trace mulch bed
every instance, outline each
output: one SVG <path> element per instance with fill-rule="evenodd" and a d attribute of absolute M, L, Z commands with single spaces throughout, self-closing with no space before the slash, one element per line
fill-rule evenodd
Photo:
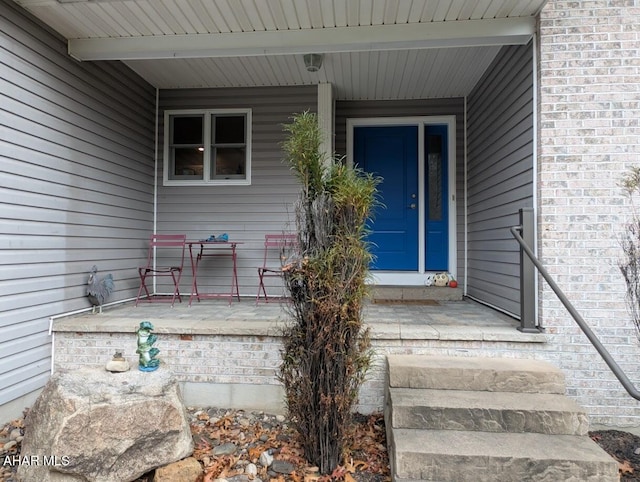
<path fill-rule="evenodd" d="M 619 463 L 620 481 L 640 481 L 640 437 L 628 432 L 616 430 L 589 431 L 589 436 L 604 450 L 608 453 Z"/>
<path fill-rule="evenodd" d="M 309 481 L 307 470 L 311 465 L 304 458 L 297 434 L 288 421 L 283 417 L 276 421 L 276 416 L 239 410 L 213 409 L 193 409 L 187 410 L 195 447 L 193 455 L 204 468 L 199 482 L 211 482 L 219 477 L 233 482 L 247 480 L 244 469 L 248 463 L 257 464 L 259 472 L 255 477 L 265 482 L 302 482 Z M 349 430 L 349 441 L 346 448 L 344 463 L 331 474 L 313 479 L 321 482 L 344 480 L 348 482 L 387 482 L 391 480 L 386 445 L 385 426 L 382 414 L 378 413 L 367 416 L 356 414 Z M 263 451 L 270 451 L 277 460 L 286 461 L 295 468 L 290 474 L 274 474 L 256 463 Z M 24 433 L 24 417 L 8 423 L 0 431 L 0 439 L 7 439 L 10 433 L 16 429 Z M 214 455 L 214 447 L 233 442 L 239 450 L 231 455 Z M 14 480 L 16 467 L 4 467 L 0 466 L 0 482 Z M 21 442 L 9 448 L 8 455 L 20 455 Z M 135 482 L 153 482 L 154 471 L 144 475 Z M 0 441 L 0 462 L 3 458 L 3 445 Z"/>
<path fill-rule="evenodd" d="M 257 477 L 264 481 L 277 482 L 291 481 L 296 482 L 304 482 L 306 470 L 311 466 L 304 457 L 297 434 L 287 421 L 273 425 L 260 423 L 259 417 L 247 425 L 245 412 L 239 411 L 220 411 L 213 414 L 210 410 L 199 412 L 191 423 L 191 430 L 197 443 L 193 456 L 201 462 L 205 471 L 202 482 L 210 482 L 217 478 L 232 479 L 243 474 L 242 464 L 249 462 L 256 463 L 262 453 L 267 450 L 271 451 L 276 459 L 288 462 L 294 466 L 295 470 L 289 474 L 270 474 L 266 468 L 260 467 Z M 389 464 L 386 447 L 385 426 L 382 414 L 378 413 L 368 416 L 356 415 L 350 428 L 344 463 L 331 474 L 318 478 L 320 482 L 343 480 L 347 482 L 387 482 L 391 480 L 389 473 Z M 213 445 L 208 441 L 213 441 L 217 444 L 232 443 L 244 449 L 238 455 L 217 457 L 213 455 Z"/>

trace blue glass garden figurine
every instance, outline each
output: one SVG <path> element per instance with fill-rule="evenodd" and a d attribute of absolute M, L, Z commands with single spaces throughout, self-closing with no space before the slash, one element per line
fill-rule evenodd
<path fill-rule="evenodd" d="M 137 349 L 136 351 L 139 355 L 139 370 L 149 372 L 157 370 L 160 363 L 159 359 L 155 358 L 160 351 L 158 348 L 152 346 L 157 340 L 157 336 L 151 333 L 154 328 L 152 324 L 148 321 L 141 322 L 137 331 Z"/>

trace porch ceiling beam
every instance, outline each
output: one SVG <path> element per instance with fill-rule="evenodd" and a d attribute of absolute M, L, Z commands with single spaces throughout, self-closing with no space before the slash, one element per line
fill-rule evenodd
<path fill-rule="evenodd" d="M 385 25 L 273 31 L 175 35 L 117 38 L 98 38 L 70 39 L 68 45 L 69 54 L 78 60 L 127 60 L 250 56 L 296 54 L 314 52 L 328 53 L 354 51 L 368 51 L 518 44 L 523 44 L 529 41 L 535 30 L 535 18 L 531 17 L 511 18 Z"/>

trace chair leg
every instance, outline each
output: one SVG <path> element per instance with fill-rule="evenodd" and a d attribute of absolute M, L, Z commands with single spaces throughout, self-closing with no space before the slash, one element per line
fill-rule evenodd
<path fill-rule="evenodd" d="M 148 290 L 146 286 L 146 281 L 147 273 L 146 269 L 142 268 L 138 270 L 141 284 L 138 293 L 135 306 L 138 306 L 143 289 L 144 291 L 147 299 L 150 299 L 150 295 Z"/>
<path fill-rule="evenodd" d="M 258 304 L 260 300 L 261 291 L 262 292 L 264 296 L 265 302 L 268 302 L 268 297 L 265 286 L 264 285 L 264 272 L 260 270 L 258 270 L 259 280 L 258 295 L 257 293 L 256 304 Z"/>
<path fill-rule="evenodd" d="M 171 275 L 174 285 L 174 292 L 172 298 L 171 305 L 173 308 L 175 301 L 177 295 L 177 297 L 180 303 L 182 302 L 181 296 L 179 290 L 180 275 L 176 280 L 175 273 L 175 271 L 171 270 Z"/>

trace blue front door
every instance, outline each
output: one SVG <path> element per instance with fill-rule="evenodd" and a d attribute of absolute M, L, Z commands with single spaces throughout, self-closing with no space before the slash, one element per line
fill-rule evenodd
<path fill-rule="evenodd" d="M 418 126 L 394 126 L 390 127 L 355 127 L 354 132 L 354 163 L 364 170 L 382 178 L 379 188 L 380 199 L 383 205 L 377 209 L 371 223 L 371 233 L 369 239 L 375 259 L 371 269 L 380 270 L 405 271 L 418 271 L 418 215 L 419 211 L 418 188 Z"/>

